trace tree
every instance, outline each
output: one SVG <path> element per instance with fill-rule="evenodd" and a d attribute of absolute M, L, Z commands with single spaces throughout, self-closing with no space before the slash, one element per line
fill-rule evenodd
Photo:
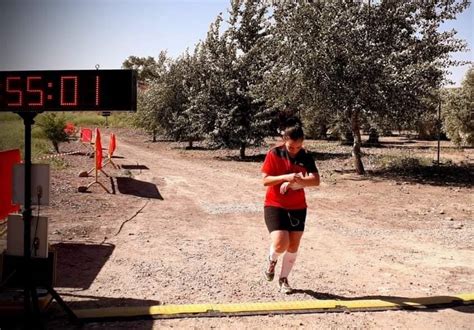
<path fill-rule="evenodd" d="M 191 149 L 194 141 L 201 140 L 204 134 L 201 124 L 201 117 L 198 108 L 193 107 L 194 102 L 190 101 L 194 91 L 198 88 L 199 80 L 199 69 L 197 65 L 196 53 L 192 55 L 186 52 L 173 62 L 168 73 L 166 81 L 168 100 L 167 105 L 170 110 L 170 124 L 167 129 L 172 138 L 177 141 L 187 141 Z"/>
<path fill-rule="evenodd" d="M 468 1 L 455 2 L 450 0 L 423 2 L 422 6 L 415 2 L 405 2 L 383 1 L 373 4 L 356 2 L 323 2 L 285 5 L 277 6 L 275 13 L 275 33 L 285 51 L 286 67 L 302 76 L 303 90 L 309 95 L 317 95 L 332 112 L 342 114 L 351 128 L 354 138 L 352 153 L 356 170 L 360 175 L 365 172 L 362 161 L 360 123 L 363 116 L 374 119 L 380 118 L 408 116 L 414 120 L 427 108 L 423 102 L 440 87 L 447 67 L 457 63 L 449 58 L 449 53 L 465 49 L 465 43 L 455 38 L 455 31 L 437 32 L 440 23 L 448 19 L 452 19 L 469 5 Z"/>
<path fill-rule="evenodd" d="M 133 118 L 133 126 L 144 129 L 148 133 L 152 134 L 152 142 L 156 142 L 157 135 L 160 129 L 160 120 L 154 99 L 155 96 L 153 92 L 154 88 L 148 88 L 148 89 L 139 91 L 138 94 L 137 107 L 137 111 Z"/>
<path fill-rule="evenodd" d="M 462 83 L 462 87 L 459 89 L 455 89 L 446 91 L 444 97 L 443 115 L 444 127 L 448 136 L 456 145 L 460 146 L 465 145 L 470 146 L 474 146 L 474 68 L 472 65 L 468 70 Z"/>
<path fill-rule="evenodd" d="M 150 56 L 146 57 L 138 57 L 132 55 L 127 58 L 122 64 L 122 68 L 127 69 L 132 69 L 137 71 L 138 75 L 138 80 L 142 83 L 146 84 L 158 78 L 159 78 L 159 69 L 160 63 L 155 60 L 156 59 Z M 159 55 L 161 56 L 167 54 L 163 52 Z"/>
<path fill-rule="evenodd" d="M 200 99 L 205 102 L 213 113 L 211 117 L 214 121 L 213 129 L 209 133 L 209 137 L 215 145 L 227 147 L 238 147 L 240 151 L 240 158 L 244 158 L 247 146 L 260 143 L 268 133 L 268 128 L 271 120 L 270 113 L 266 111 L 264 101 L 258 98 L 254 90 L 263 78 L 262 69 L 264 65 L 263 50 L 263 42 L 267 34 L 266 6 L 255 0 L 251 1 L 232 0 L 230 9 L 229 28 L 221 35 L 219 30 L 222 19 L 220 15 L 212 26 L 203 45 L 203 51 L 206 56 L 209 69 L 209 78 L 207 82 L 207 94 L 201 95 Z"/>
<path fill-rule="evenodd" d="M 152 141 L 156 143 L 156 137 L 158 133 L 164 134 L 168 126 L 169 116 L 166 115 L 167 110 L 166 101 L 166 77 L 169 71 L 171 60 L 167 57 L 166 52 L 162 51 L 159 55 L 157 60 L 150 58 L 146 61 L 147 67 L 142 69 L 142 73 L 141 77 L 142 85 L 139 89 L 137 110 L 133 122 L 136 127 L 142 128 L 146 131 L 152 134 Z M 123 67 L 129 67 L 131 62 L 135 64 L 135 69 L 140 68 L 137 63 L 144 63 L 138 60 L 132 61 L 124 61 Z"/>
<path fill-rule="evenodd" d="M 303 11 L 311 8 L 309 7 L 290 4 L 277 7 L 269 21 L 271 25 L 268 33 L 269 37 L 265 40 L 263 53 L 266 65 L 263 70 L 263 80 L 256 90 L 259 96 L 265 100 L 267 108 L 280 115 L 273 118 L 286 118 L 285 112 L 289 112 L 293 115 L 299 116 L 304 125 L 306 136 L 314 138 L 325 138 L 330 125 L 335 119 L 337 114 L 325 104 L 325 100 L 306 78 L 305 64 L 311 61 L 310 56 L 315 52 L 304 39 L 313 33 L 319 26 L 319 22 L 314 20 Z M 275 121 L 272 125 L 273 131 L 282 124 Z"/>
<path fill-rule="evenodd" d="M 180 59 L 183 74 L 182 81 L 182 88 L 185 96 L 183 108 L 175 118 L 177 122 L 176 133 L 189 141 L 192 147 L 192 141 L 207 138 L 216 145 L 221 146 L 220 140 L 213 135 L 217 124 L 216 119 L 219 112 L 233 104 L 227 81 L 231 75 L 233 55 L 224 36 L 219 32 L 222 21 L 222 16 L 218 15 L 215 21 L 211 24 L 205 40 L 197 45 L 192 56 L 186 53 Z"/>

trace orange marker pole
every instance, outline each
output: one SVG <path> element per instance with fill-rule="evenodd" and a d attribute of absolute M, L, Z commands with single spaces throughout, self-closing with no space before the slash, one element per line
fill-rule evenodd
<path fill-rule="evenodd" d="M 96 130 L 96 137 L 95 150 L 94 159 L 95 167 L 94 165 L 95 173 L 95 180 L 88 185 L 86 189 L 86 190 L 91 186 L 94 184 L 98 184 L 108 193 L 110 193 L 108 189 L 100 182 L 98 180 L 98 171 L 100 170 L 105 174 L 108 176 L 105 172 L 102 171 L 102 150 L 100 132 L 98 128 Z"/>

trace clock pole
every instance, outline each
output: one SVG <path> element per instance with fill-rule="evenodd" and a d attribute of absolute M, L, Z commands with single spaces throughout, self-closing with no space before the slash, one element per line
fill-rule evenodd
<path fill-rule="evenodd" d="M 34 123 L 34 119 L 38 113 L 36 112 L 18 112 L 18 115 L 22 117 L 24 122 L 25 139 L 24 156 L 24 203 L 22 212 L 24 224 L 24 254 L 23 263 L 21 271 L 24 291 L 24 305 L 25 319 L 27 324 L 27 328 L 38 326 L 35 322 L 36 320 L 41 326 L 41 320 L 38 301 L 36 278 L 33 278 L 33 272 L 31 260 L 31 221 L 32 217 L 31 198 L 31 170 L 32 166 L 31 157 L 31 128 Z M 65 311 L 69 317 L 71 321 L 79 323 L 78 318 L 62 299 L 52 286 L 53 285 L 43 285 L 52 296 Z"/>
<path fill-rule="evenodd" d="M 31 258 L 31 221 L 32 217 L 31 200 L 31 133 L 31 127 L 34 123 L 34 119 L 37 113 L 33 112 L 20 112 L 19 115 L 23 118 L 24 124 L 25 143 L 24 150 L 24 203 L 22 212 L 24 224 L 24 254 L 22 274 L 23 275 L 24 295 L 24 306 L 26 317 L 26 322 L 30 322 L 35 319 L 40 320 L 37 292 L 32 275 Z M 31 317 L 32 311 L 31 306 L 33 305 L 34 318 Z"/>

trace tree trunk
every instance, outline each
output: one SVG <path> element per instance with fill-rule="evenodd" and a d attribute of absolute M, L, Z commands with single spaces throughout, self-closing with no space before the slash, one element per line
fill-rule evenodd
<path fill-rule="evenodd" d="M 375 145 L 377 145 L 380 143 L 379 140 L 379 135 L 377 129 L 373 127 L 372 126 L 369 130 L 369 137 L 367 141 L 367 143 Z"/>
<path fill-rule="evenodd" d="M 152 132 L 152 142 L 157 142 L 156 138 L 157 132 L 158 131 L 154 130 Z"/>
<path fill-rule="evenodd" d="M 241 160 L 245 159 L 246 144 L 245 142 L 241 142 L 240 149 L 240 158 Z"/>
<path fill-rule="evenodd" d="M 188 143 L 188 149 L 192 149 L 193 147 L 193 140 L 189 140 Z"/>
<path fill-rule="evenodd" d="M 52 141 L 53 146 L 56 152 L 59 153 L 59 142 L 56 141 Z"/>
<path fill-rule="evenodd" d="M 362 144 L 361 138 L 359 120 L 359 110 L 353 110 L 351 117 L 351 126 L 354 138 L 354 141 L 352 150 L 352 154 L 356 171 L 360 175 L 366 174 L 365 172 L 361 157 L 361 142 Z"/>
<path fill-rule="evenodd" d="M 327 134 L 328 128 L 326 124 L 324 123 L 323 123 L 319 125 L 318 138 L 321 139 L 327 139 Z"/>

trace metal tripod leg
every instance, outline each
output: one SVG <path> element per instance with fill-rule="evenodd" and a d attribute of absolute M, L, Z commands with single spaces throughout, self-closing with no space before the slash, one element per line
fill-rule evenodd
<path fill-rule="evenodd" d="M 103 165 L 104 168 L 107 164 L 111 163 L 109 164 L 112 164 L 113 168 L 116 169 L 119 167 L 113 162 L 111 158 L 108 158 L 104 164 Z"/>
<path fill-rule="evenodd" d="M 46 287 L 48 291 L 61 307 L 66 313 L 68 316 L 70 321 L 74 323 L 80 323 L 80 321 L 71 309 L 67 305 L 56 291 L 50 286 Z"/>
<path fill-rule="evenodd" d="M 101 169 L 100 170 L 106 177 L 110 177 L 106 172 Z M 95 169 L 95 167 L 91 169 L 87 172 L 88 175 L 94 171 Z M 105 166 L 105 165 L 106 164 L 102 165 Z"/>
<path fill-rule="evenodd" d="M 33 310 L 34 319 L 37 320 L 38 324 L 35 325 L 42 329 L 44 328 L 42 323 L 40 310 L 39 307 L 38 297 L 36 289 L 34 286 L 32 286 L 28 289 L 30 289 L 31 297 L 32 298 Z"/>
<path fill-rule="evenodd" d="M 90 183 L 86 188 L 86 190 L 90 188 L 93 184 L 99 184 L 107 193 L 111 193 L 110 192 L 101 182 L 98 181 L 94 181 Z"/>

